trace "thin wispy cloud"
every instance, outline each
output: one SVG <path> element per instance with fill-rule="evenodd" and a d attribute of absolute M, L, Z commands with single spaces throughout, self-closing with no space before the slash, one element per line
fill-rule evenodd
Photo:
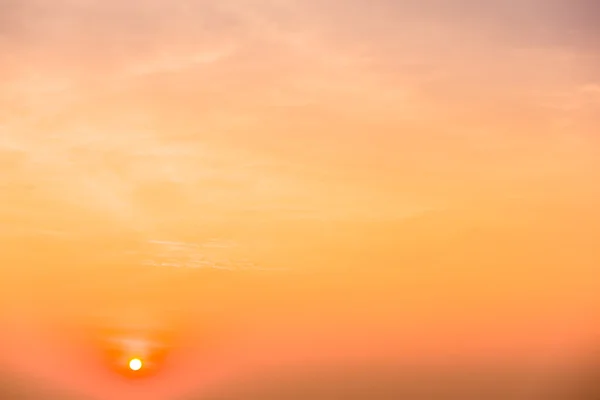
<path fill-rule="evenodd" d="M 594 38 L 593 27 L 584 25 L 582 10 L 594 6 L 582 3 L 579 10 L 560 1 L 495 2 L 477 5 L 472 3 L 356 1 L 341 6 L 333 1 L 315 2 L 272 1 L 227 2 L 187 1 L 172 5 L 158 1 L 144 3 L 84 2 L 4 2 L 3 102 L 24 111 L 4 115 L 2 125 L 5 151 L 19 151 L 18 173 L 36 183 L 40 196 L 76 206 L 140 230 L 155 230 L 178 213 L 206 210 L 204 218 L 232 215 L 286 216 L 295 219 L 382 218 L 461 203 L 466 195 L 461 188 L 484 184 L 492 190 L 505 191 L 509 182 L 556 179 L 585 173 L 597 155 L 591 147 L 594 103 L 594 82 L 587 63 L 596 54 L 593 47 L 579 45 Z"/>
<path fill-rule="evenodd" d="M 282 271 L 289 270 L 285 266 L 279 267 L 264 267 L 257 264 L 244 258 L 233 259 L 229 256 L 218 254 L 211 254 L 208 250 L 215 249 L 223 251 L 235 249 L 238 245 L 234 242 L 229 240 L 215 239 L 210 239 L 203 242 L 197 243 L 179 242 L 156 240 L 148 241 L 152 248 L 140 254 L 143 260 L 141 264 L 151 267 L 165 268 L 202 269 L 227 270 L 230 271 Z"/>

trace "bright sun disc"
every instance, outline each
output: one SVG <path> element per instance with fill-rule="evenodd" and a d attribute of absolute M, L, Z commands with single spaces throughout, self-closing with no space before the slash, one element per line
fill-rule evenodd
<path fill-rule="evenodd" d="M 129 361 L 129 368 L 134 371 L 137 371 L 141 369 L 142 365 L 142 363 L 140 359 L 135 358 Z"/>

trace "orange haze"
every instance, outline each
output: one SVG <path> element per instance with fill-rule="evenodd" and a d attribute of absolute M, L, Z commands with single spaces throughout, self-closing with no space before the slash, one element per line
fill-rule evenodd
<path fill-rule="evenodd" d="M 66 1 L 0 1 L 0 370 L 101 399 L 163 399 L 291 366 L 403 364 L 412 362 L 493 360 L 538 362 L 563 361 L 581 353 L 598 335 L 600 205 L 600 83 L 597 72 L 599 30 L 585 21 L 584 5 L 558 0 L 489 1 L 477 10 L 465 2 L 367 0 L 271 1 Z M 173 331 L 171 364 L 145 381 L 130 382 L 115 375 L 99 357 L 90 333 L 97 324 L 162 324 Z"/>

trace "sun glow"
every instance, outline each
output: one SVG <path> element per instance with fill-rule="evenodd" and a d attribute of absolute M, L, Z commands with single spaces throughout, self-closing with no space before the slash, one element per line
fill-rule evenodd
<path fill-rule="evenodd" d="M 140 370 L 142 366 L 142 362 L 140 359 L 134 358 L 135 359 L 131 359 L 129 363 L 129 368 L 134 371 L 136 371 Z"/>

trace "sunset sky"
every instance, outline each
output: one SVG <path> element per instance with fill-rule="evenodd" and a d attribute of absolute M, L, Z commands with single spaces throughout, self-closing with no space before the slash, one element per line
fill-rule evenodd
<path fill-rule="evenodd" d="M 448 352 L 460 337 L 470 344 L 459 350 L 466 355 L 521 354 L 528 349 L 537 357 L 568 353 L 599 331 L 600 209 L 600 7 L 592 0 L 491 0 L 487 1 L 317 0 L 144 0 L 0 0 L 0 313 L 16 347 L 33 348 L 19 330 L 47 322 L 48 339 L 36 339 L 49 354 L 59 354 L 51 339 L 63 335 L 57 320 L 75 322 L 118 293 L 124 265 L 143 264 L 148 253 L 168 242 L 184 243 L 195 268 L 229 270 L 235 277 L 206 288 L 201 280 L 166 287 L 152 301 L 204 316 L 203 302 L 212 304 L 210 314 L 238 327 L 252 321 L 250 333 L 236 327 L 222 370 L 248 371 L 265 360 L 297 360 L 302 338 L 324 357 L 400 357 L 409 350 L 419 358 Z M 14 351 L 0 357 L 7 369 L 38 376 L 72 390 L 115 399 L 107 378 L 91 366 L 87 379 L 79 366 L 84 350 L 70 351 L 79 354 L 64 370 L 79 371 L 78 383 L 51 367 L 51 357 L 37 367 L 24 365 Z M 258 355 L 238 369 L 234 347 L 250 345 Z M 181 393 L 194 389 L 188 374 L 171 372 L 181 381 Z M 157 398 L 169 393 L 166 377 L 152 389 Z M 186 303 L 181 293 L 203 293 L 202 302 Z M 243 274 L 269 272 L 268 284 Z M 200 355 L 185 362 L 200 363 Z"/>

